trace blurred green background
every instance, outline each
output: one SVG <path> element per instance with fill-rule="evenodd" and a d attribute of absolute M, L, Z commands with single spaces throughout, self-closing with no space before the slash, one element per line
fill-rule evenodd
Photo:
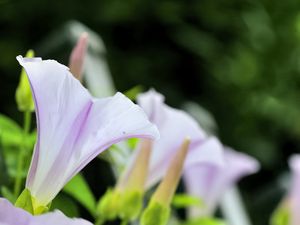
<path fill-rule="evenodd" d="M 224 143 L 236 149 L 251 154 L 263 164 L 261 172 L 242 181 L 241 188 L 254 225 L 265 225 L 284 192 L 285 183 L 281 178 L 287 170 L 287 160 L 290 155 L 300 151 L 300 5 L 298 0 L 276 1 L 224 0 L 200 0 L 174 1 L 137 0 L 49 1 L 28 0 L 24 1 L 0 0 L 0 112 L 21 121 L 21 116 L 17 111 L 14 99 L 14 93 L 19 79 L 20 67 L 15 59 L 16 55 L 23 54 L 30 48 L 35 49 L 37 55 L 46 58 L 52 57 L 67 65 L 71 45 L 61 45 L 59 53 L 46 51 L 50 42 L 49 37 L 55 33 L 54 42 L 60 39 L 60 33 L 65 23 L 71 20 L 78 20 L 100 35 L 106 46 L 106 57 L 115 85 L 119 91 L 125 91 L 140 83 L 145 89 L 153 87 L 166 96 L 167 103 L 180 108 L 186 101 L 193 101 L 200 104 L 214 116 L 218 125 L 218 135 Z"/>

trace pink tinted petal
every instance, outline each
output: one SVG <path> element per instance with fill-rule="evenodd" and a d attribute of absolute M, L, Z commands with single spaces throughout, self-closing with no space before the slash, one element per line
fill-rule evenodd
<path fill-rule="evenodd" d="M 82 219 L 72 219 L 67 217 L 62 213 L 59 211 L 51 212 L 43 215 L 37 216 L 33 216 L 24 210 L 16 207 L 13 205 L 7 200 L 3 198 L 0 198 L 0 224 L 3 225 L 92 225 L 92 223 Z"/>
<path fill-rule="evenodd" d="M 164 103 L 164 97 L 153 90 L 147 92 L 138 96 L 138 103 L 144 110 L 150 119 L 150 121 L 157 125 L 160 133 L 160 139 L 153 142 L 153 145 L 149 169 L 149 173 L 146 184 L 147 189 L 156 184 L 164 175 L 168 167 L 173 155 L 181 145 L 184 139 L 188 136 L 191 140 L 189 154 L 186 165 L 190 164 L 207 162 L 208 163 L 220 164 L 222 160 L 221 153 L 222 155 L 222 149 L 216 140 L 210 139 L 211 147 L 204 147 L 202 152 L 202 145 L 208 137 L 205 133 L 193 118 L 183 111 L 171 108 Z M 138 151 L 135 152 L 129 161 L 129 165 L 122 176 L 126 179 L 130 174 L 131 168 Z"/>
<path fill-rule="evenodd" d="M 42 215 L 34 217 L 34 219 L 32 219 L 29 225 L 91 225 L 93 224 L 88 221 L 83 219 L 76 218 L 72 219 L 67 217 L 62 213 L 59 211 L 56 211 Z"/>
<path fill-rule="evenodd" d="M 297 155 L 293 155 L 290 159 L 289 164 L 292 171 L 292 186 L 289 194 L 289 198 L 291 206 L 291 214 L 292 224 L 290 225 L 296 225 L 300 224 L 300 213 L 299 215 L 300 207 L 300 156 L 299 154 Z"/>
<path fill-rule="evenodd" d="M 27 212 L 19 208 L 14 207 L 9 201 L 3 198 L 0 198 L 0 224 L 7 225 L 28 225 L 30 221 L 32 216 Z"/>
<path fill-rule="evenodd" d="M 244 176 L 254 173 L 259 169 L 259 165 L 257 161 L 253 158 L 245 154 L 237 152 L 231 149 L 226 148 L 224 154 L 224 160 L 225 162 L 224 167 L 217 167 L 213 165 L 204 165 L 206 164 L 191 166 L 185 171 L 184 178 L 186 185 L 187 191 L 192 195 L 197 196 L 203 200 L 206 205 L 206 209 L 196 209 L 196 214 L 201 215 L 209 215 L 213 213 L 221 197 L 228 187 L 232 185 Z"/>

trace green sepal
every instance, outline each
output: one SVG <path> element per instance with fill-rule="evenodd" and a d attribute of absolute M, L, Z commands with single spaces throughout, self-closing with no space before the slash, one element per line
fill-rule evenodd
<path fill-rule="evenodd" d="M 32 199 L 32 197 L 30 191 L 28 189 L 24 189 L 23 191 L 18 198 L 15 203 L 15 206 L 23 209 L 27 211 L 32 214 L 34 214 Z"/>
<path fill-rule="evenodd" d="M 170 211 L 171 211 L 169 206 L 162 205 L 162 204 L 156 201 L 151 200 L 149 204 L 142 214 L 141 219 L 141 225 L 163 225 L 167 224 L 168 220 L 170 216 Z"/>
<path fill-rule="evenodd" d="M 104 195 L 101 198 L 98 203 L 96 211 L 96 215 L 98 220 L 100 219 L 103 221 L 109 220 L 113 220 L 117 218 L 119 211 L 120 203 L 120 199 L 121 195 L 119 191 L 112 189 L 108 189 Z"/>
<path fill-rule="evenodd" d="M 290 212 L 288 207 L 286 207 L 280 206 L 280 207 L 276 209 L 271 218 L 270 224 L 273 225 L 289 225 L 290 223 Z"/>
<path fill-rule="evenodd" d="M 225 221 L 215 218 L 207 217 L 200 217 L 202 218 L 198 218 L 192 219 L 182 224 L 185 225 L 228 225 L 225 222 Z"/>
<path fill-rule="evenodd" d="M 133 190 L 127 190 L 122 193 L 121 199 L 120 203 L 121 202 L 119 210 L 119 217 L 126 221 L 131 221 L 137 218 L 139 215 L 142 209 L 143 205 L 143 195 L 141 191 Z"/>
<path fill-rule="evenodd" d="M 34 111 L 34 103 L 31 90 L 30 85 L 28 78 L 24 69 L 22 69 L 20 77 L 19 85 L 18 85 L 15 96 L 18 108 L 19 111 L 24 112 L 28 112 Z M 30 58 L 34 57 L 34 54 L 33 50 L 29 50 L 26 54 L 27 55 L 25 56 Z"/>
<path fill-rule="evenodd" d="M 203 201 L 199 198 L 195 196 L 190 195 L 181 193 L 182 194 L 177 194 L 173 197 L 172 201 L 172 205 L 176 208 L 185 208 L 190 206 L 197 207 L 201 208 L 205 206 L 204 205 Z"/>
<path fill-rule="evenodd" d="M 48 211 L 49 211 L 50 206 L 51 202 L 48 206 L 37 205 L 35 198 L 31 195 L 30 191 L 27 188 L 23 190 L 23 191 L 18 198 L 15 203 L 15 205 L 16 207 L 21 208 L 25 210 L 33 215 L 39 215 Z"/>

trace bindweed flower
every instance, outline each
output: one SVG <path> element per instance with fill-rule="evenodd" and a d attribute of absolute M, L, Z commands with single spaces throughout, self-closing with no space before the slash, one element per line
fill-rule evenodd
<path fill-rule="evenodd" d="M 72 51 L 70 56 L 69 63 L 69 67 L 72 74 L 79 80 L 83 79 L 82 78 L 82 75 L 84 63 L 86 55 L 86 51 L 88 43 L 88 34 L 86 33 L 82 33 L 82 35 L 80 36 L 78 41 Z"/>
<path fill-rule="evenodd" d="M 300 223 L 300 217 L 299 213 L 300 205 L 300 155 L 298 154 L 292 156 L 289 161 L 289 165 L 292 172 L 292 181 L 290 190 L 287 197 L 285 198 L 276 210 L 273 215 L 271 219 L 271 225 L 299 225 Z"/>
<path fill-rule="evenodd" d="M 289 195 L 288 199 L 289 199 L 290 208 L 290 212 L 291 216 L 290 215 L 291 223 L 288 225 L 296 225 L 300 224 L 300 213 L 299 215 L 300 207 L 300 156 L 299 154 L 291 157 L 289 163 L 290 167 L 292 171 L 292 184 Z"/>
<path fill-rule="evenodd" d="M 207 216 L 211 216 L 214 212 L 224 192 L 232 185 L 244 176 L 257 172 L 259 165 L 257 161 L 253 158 L 245 154 L 237 152 L 229 148 L 225 148 L 224 155 L 224 159 L 225 163 L 224 167 L 220 168 L 213 165 L 195 165 L 186 169 L 184 175 L 184 179 L 188 193 L 194 196 L 196 196 L 203 200 L 205 207 L 203 208 L 191 208 L 190 215 L 192 217 Z"/>
<path fill-rule="evenodd" d="M 0 198 L 0 224 L 3 225 L 92 225 L 91 223 L 85 220 L 81 219 L 71 219 L 67 217 L 62 213 L 58 211 L 53 212 L 38 216 L 34 216 L 22 209 L 18 208 L 14 206 L 7 200 L 3 198 Z"/>
<path fill-rule="evenodd" d="M 96 156 L 113 144 L 125 139 L 133 137 L 144 138 L 156 138 L 159 136 L 157 128 L 149 122 L 145 114 L 141 108 L 133 103 L 123 95 L 119 93 L 112 97 L 97 99 L 92 97 L 86 89 L 82 86 L 78 80 L 73 77 L 68 68 L 53 60 L 42 60 L 39 58 L 30 59 L 19 56 L 17 58 L 19 62 L 25 69 L 29 79 L 33 94 L 36 110 L 38 136 L 30 168 L 26 182 L 26 187 L 30 192 L 33 197 L 34 208 L 48 205 L 67 182 Z"/>
<path fill-rule="evenodd" d="M 160 139 L 153 141 L 148 177 L 146 183 L 146 189 L 150 188 L 158 182 L 165 174 L 174 154 L 180 147 L 185 138 L 189 137 L 191 142 L 184 168 L 200 163 L 211 163 L 217 166 L 221 166 L 223 162 L 222 153 L 222 146 L 216 138 L 212 137 L 208 137 L 205 133 L 193 118 L 183 111 L 172 108 L 164 103 L 164 97 L 160 94 L 153 90 L 151 90 L 143 94 L 140 94 L 137 99 L 138 103 L 144 110 L 148 116 L 150 121 L 154 123 L 157 126 L 160 133 Z M 131 157 L 131 164 L 124 173 L 123 177 L 129 177 L 130 173 L 135 157 L 142 149 L 138 149 L 137 153 Z"/>

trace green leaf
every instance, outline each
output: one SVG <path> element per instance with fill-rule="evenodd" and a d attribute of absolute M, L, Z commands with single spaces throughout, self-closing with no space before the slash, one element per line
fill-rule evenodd
<path fill-rule="evenodd" d="M 173 197 L 172 204 L 173 206 L 177 208 L 185 208 L 190 206 L 194 206 L 203 207 L 204 205 L 204 203 L 197 197 L 186 194 L 177 194 Z"/>
<path fill-rule="evenodd" d="M 95 215 L 96 203 L 96 202 L 95 198 L 89 186 L 82 175 L 78 174 L 64 187 L 63 191 L 71 196 L 84 206 L 91 214 L 91 215 Z"/>
<path fill-rule="evenodd" d="M 51 205 L 51 209 L 58 209 L 62 211 L 66 216 L 71 217 L 77 217 L 81 214 L 79 214 L 79 209 L 74 200 L 70 197 L 63 193 L 60 193 L 53 201 Z"/>
<path fill-rule="evenodd" d="M 2 144 L 1 135 L 0 138 L 0 186 L 3 185 L 7 184 L 8 183 L 8 179 L 7 168 L 4 156 L 4 152 L 3 152 L 4 150 Z"/>
<path fill-rule="evenodd" d="M 14 203 L 12 202 L 16 202 L 16 198 L 14 194 L 5 186 L 2 186 L 1 189 L 1 193 L 3 197 L 7 199 L 11 202 Z"/>
<path fill-rule="evenodd" d="M 11 145 L 19 146 L 17 145 L 19 145 L 22 138 L 22 130 L 20 126 L 14 121 L 8 117 L 2 114 L 0 114 L 0 136 L 2 137 L 2 141 L 4 146 Z"/>

